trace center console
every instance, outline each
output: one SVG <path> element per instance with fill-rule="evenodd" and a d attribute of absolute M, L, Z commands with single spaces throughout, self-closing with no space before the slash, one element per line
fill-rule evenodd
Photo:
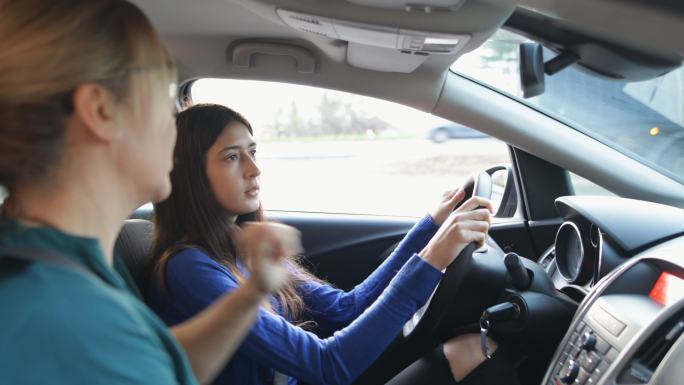
<path fill-rule="evenodd" d="M 670 253 L 650 252 L 631 260 L 599 283 L 581 305 L 568 332 L 557 350 L 544 379 L 544 385 L 657 384 L 656 379 L 671 376 L 677 384 L 684 383 L 683 371 L 684 363 L 684 283 L 684 258 Z M 684 253 L 684 241 L 678 240 L 678 253 Z"/>

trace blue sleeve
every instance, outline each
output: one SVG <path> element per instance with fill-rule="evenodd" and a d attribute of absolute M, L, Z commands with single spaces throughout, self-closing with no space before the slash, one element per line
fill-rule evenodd
<path fill-rule="evenodd" d="M 291 324 L 282 317 L 261 309 L 256 322 L 240 349 L 261 365 L 308 383 L 348 384 L 361 374 L 393 340 L 404 324 L 427 299 L 442 276 L 441 272 L 416 255 L 405 264 L 378 300 L 350 325 L 326 339 L 320 339 L 315 335 Z M 183 308 L 186 314 L 192 315 L 222 295 L 237 288 L 238 284 L 229 271 L 198 250 L 186 250 L 173 257 L 169 262 L 166 269 L 167 287 L 174 303 Z"/>
<path fill-rule="evenodd" d="M 429 214 L 416 223 L 386 260 L 368 277 L 364 281 L 348 292 L 335 288 L 330 285 L 310 281 L 299 288 L 307 306 L 309 313 L 314 321 L 325 330 L 336 330 L 347 325 L 356 318 L 369 306 L 373 303 L 387 286 L 390 281 L 412 255 L 420 252 L 434 235 L 438 228 Z"/>

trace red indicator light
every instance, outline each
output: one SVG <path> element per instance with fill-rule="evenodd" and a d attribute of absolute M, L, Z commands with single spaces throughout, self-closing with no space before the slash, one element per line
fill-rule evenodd
<path fill-rule="evenodd" d="M 673 303 L 684 297 L 684 280 L 671 274 L 663 272 L 658 279 L 649 293 L 649 297 L 656 302 L 665 306 Z"/>

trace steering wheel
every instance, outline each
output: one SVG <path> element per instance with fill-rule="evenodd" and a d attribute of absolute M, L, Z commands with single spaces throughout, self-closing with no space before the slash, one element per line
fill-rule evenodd
<path fill-rule="evenodd" d="M 439 333 L 438 327 L 442 322 L 450 308 L 454 297 L 470 270 L 473 260 L 473 254 L 477 248 L 477 243 L 471 243 L 463 249 L 450 265 L 443 272 L 443 278 L 425 305 L 419 309 L 403 327 L 403 337 L 408 338 L 414 337 L 418 334 L 427 333 L 431 336 Z M 467 181 L 465 187 L 466 195 L 461 204 L 471 197 L 476 196 L 491 200 L 492 188 L 492 180 L 490 174 L 485 171 Z"/>
<path fill-rule="evenodd" d="M 506 270 L 503 264 L 503 251 L 488 237 L 486 249 L 478 250 L 475 242 L 465 247 L 448 267 L 444 270 L 442 279 L 425 305 L 421 308 L 405 323 L 402 332 L 364 374 L 355 381 L 354 385 L 364 385 L 384 383 L 412 363 L 434 348 L 437 344 L 456 335 L 473 331 L 484 309 L 498 302 L 506 286 Z M 464 187 L 466 191 L 465 201 L 472 196 L 490 199 L 492 194 L 491 169 L 470 178 Z"/>
<path fill-rule="evenodd" d="M 556 294 L 555 288 L 543 269 L 533 262 L 525 263 L 526 267 L 536 275 L 527 293 L 518 293 L 511 286 L 511 279 L 504 262 L 504 251 L 488 236 L 486 248 L 478 250 L 475 243 L 467 245 L 444 271 L 442 279 L 424 306 L 418 310 L 404 326 L 403 331 L 356 381 L 354 385 L 372 385 L 387 382 L 403 370 L 435 349 L 439 344 L 456 336 L 479 331 L 479 320 L 484 310 L 491 306 L 517 298 L 522 302 L 524 316 L 513 323 L 497 330 L 514 339 L 507 341 L 514 343 L 521 335 L 525 340 L 540 341 L 538 326 L 548 321 L 562 334 L 566 331 L 562 322 L 569 321 L 575 309 Z M 466 198 L 477 196 L 490 199 L 492 194 L 492 179 L 490 175 L 496 169 L 490 169 L 473 177 L 466 187 Z M 547 358 L 548 353 L 538 353 L 533 348 L 525 354 L 541 362 Z M 554 310 L 550 312 L 546 310 L 546 306 L 553 306 Z M 536 379 L 534 369 L 531 376 Z"/>

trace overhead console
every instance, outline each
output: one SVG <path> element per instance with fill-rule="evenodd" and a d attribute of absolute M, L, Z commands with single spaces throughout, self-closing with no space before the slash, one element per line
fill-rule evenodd
<path fill-rule="evenodd" d="M 453 54 L 466 44 L 470 37 L 470 34 L 440 34 L 423 31 L 408 30 L 395 27 L 375 25 L 323 17 L 282 9 L 278 9 L 277 12 L 284 22 L 291 27 L 307 32 L 321 35 L 332 38 L 360 44 L 406 51 L 414 53 L 419 52 L 430 54 Z"/>
<path fill-rule="evenodd" d="M 336 49 L 344 49 L 347 63 L 359 68 L 385 72 L 411 73 L 427 62 L 444 69 L 452 64 L 461 53 L 472 50 L 481 44 L 498 29 L 513 12 L 514 5 L 482 0 L 427 0 L 423 1 L 375 0 L 234 0 L 263 16 L 276 20 L 294 29 L 304 32 L 303 36 L 326 52 Z"/>
<path fill-rule="evenodd" d="M 302 31 L 348 42 L 347 55 L 347 60 L 352 66 L 380 71 L 410 73 L 418 67 L 432 54 L 455 54 L 465 47 L 470 38 L 470 34 L 440 34 L 423 31 L 410 30 L 387 26 L 369 24 L 329 18 L 282 9 L 278 9 L 277 13 L 288 26 Z"/>

